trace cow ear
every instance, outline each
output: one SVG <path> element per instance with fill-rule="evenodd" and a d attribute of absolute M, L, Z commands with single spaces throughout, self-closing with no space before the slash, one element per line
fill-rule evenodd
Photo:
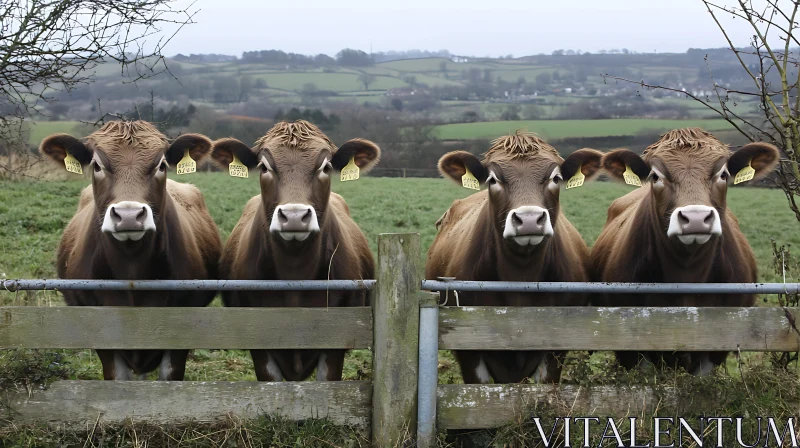
<path fill-rule="evenodd" d="M 210 153 L 212 146 L 212 142 L 206 136 L 198 134 L 184 134 L 175 139 L 167 150 L 165 155 L 167 162 L 171 165 L 176 165 L 184 156 L 188 149 L 190 157 L 196 162 L 199 162 Z"/>
<path fill-rule="evenodd" d="M 438 163 L 438 168 L 440 172 L 444 177 L 448 177 L 459 184 L 462 184 L 462 177 L 466 172 L 467 168 L 473 174 L 480 184 L 484 183 L 488 177 L 488 170 L 477 157 L 470 153 L 465 151 L 454 151 L 448 153 L 441 157 Z"/>
<path fill-rule="evenodd" d="M 86 147 L 84 143 L 69 134 L 54 134 L 44 139 L 41 143 L 39 149 L 40 153 L 59 163 L 63 164 L 65 158 L 69 155 L 73 156 L 83 167 L 91 162 L 93 155 L 93 151 Z"/>
<path fill-rule="evenodd" d="M 775 167 L 779 160 L 780 154 L 777 148 L 770 144 L 763 142 L 753 142 L 742 147 L 731 155 L 728 161 L 728 171 L 734 176 L 749 164 L 755 171 L 753 179 L 758 179 L 770 173 Z"/>
<path fill-rule="evenodd" d="M 650 174 L 650 166 L 636 153 L 627 149 L 618 149 L 605 154 L 602 159 L 602 167 L 613 177 L 617 179 L 623 179 L 623 174 L 629 166 L 633 173 L 643 180 Z"/>
<path fill-rule="evenodd" d="M 258 165 L 259 161 L 257 154 L 252 151 L 252 149 L 237 139 L 231 138 L 223 138 L 213 142 L 212 157 L 213 161 L 226 170 L 232 161 L 234 156 L 249 169 L 253 169 Z"/>
<path fill-rule="evenodd" d="M 333 156 L 331 162 L 332 166 L 337 170 L 341 170 L 349 163 L 351 158 L 361 171 L 365 173 L 377 165 L 380 159 L 381 151 L 379 147 L 374 143 L 368 140 L 357 138 L 348 141 L 339 147 Z"/>
<path fill-rule="evenodd" d="M 593 149 L 585 148 L 576 151 L 569 155 L 562 164 L 560 169 L 562 176 L 565 180 L 570 180 L 576 173 L 579 168 L 588 181 L 600 171 L 603 154 L 599 151 Z"/>

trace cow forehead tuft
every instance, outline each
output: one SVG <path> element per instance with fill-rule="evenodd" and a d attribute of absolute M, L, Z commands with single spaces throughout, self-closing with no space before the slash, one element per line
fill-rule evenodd
<path fill-rule="evenodd" d="M 276 149 L 279 147 L 285 147 L 303 150 L 328 148 L 334 153 L 337 148 L 329 138 L 318 128 L 313 124 L 304 120 L 299 120 L 294 122 L 289 122 L 283 121 L 276 124 L 262 137 L 256 141 L 255 148 L 259 149 L 267 147 L 271 149 Z"/>
<path fill-rule="evenodd" d="M 105 124 L 86 138 L 88 144 L 93 148 L 103 150 L 107 155 L 111 156 L 124 150 L 136 152 L 149 162 L 158 152 L 162 152 L 167 148 L 169 143 L 166 137 L 153 125 L 145 121 L 138 120 L 136 121 L 112 121 Z"/>
<path fill-rule="evenodd" d="M 675 129 L 664 134 L 654 143 L 648 146 L 643 153 L 644 158 L 647 160 L 654 156 L 664 159 L 670 159 L 670 155 L 691 154 L 697 157 L 696 161 L 702 161 L 706 159 L 711 163 L 722 157 L 728 156 L 730 153 L 727 145 L 723 143 L 710 133 L 700 128 L 695 127 L 693 128 Z"/>
<path fill-rule="evenodd" d="M 530 159 L 538 157 L 554 157 L 560 160 L 561 159 L 557 151 L 550 145 L 533 133 L 525 132 L 517 129 L 516 133 L 498 138 L 492 141 L 491 146 L 484 155 L 484 161 L 497 161 L 517 159 Z"/>

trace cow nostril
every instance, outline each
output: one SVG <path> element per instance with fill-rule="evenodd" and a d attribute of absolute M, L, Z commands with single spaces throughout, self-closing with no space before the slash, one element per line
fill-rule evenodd
<path fill-rule="evenodd" d="M 278 209 L 277 213 L 278 213 L 279 222 L 282 224 L 284 224 L 288 223 L 288 218 L 284 213 L 282 209 Z"/>
<path fill-rule="evenodd" d="M 139 222 L 144 222 L 147 216 L 147 209 L 144 207 L 143 206 L 141 210 L 136 216 L 136 221 Z"/>
<path fill-rule="evenodd" d="M 302 215 L 301 222 L 305 224 L 309 224 L 310 221 L 312 216 L 311 209 L 309 208 L 303 216 Z"/>
<path fill-rule="evenodd" d="M 512 224 L 516 226 L 520 226 L 523 224 L 523 220 L 515 213 L 517 212 L 512 212 L 511 219 L 512 217 Z"/>
<path fill-rule="evenodd" d="M 117 213 L 114 207 L 110 207 L 110 216 L 112 220 L 113 223 L 116 224 L 120 223 L 122 221 L 122 217 Z"/>
<path fill-rule="evenodd" d="M 545 221 L 547 217 L 546 213 L 541 213 L 537 220 L 536 219 L 536 224 L 542 226 L 545 224 Z"/>
<path fill-rule="evenodd" d="M 689 218 L 684 215 L 682 211 L 679 211 L 678 214 L 678 220 L 681 225 L 688 225 L 690 222 Z"/>
<path fill-rule="evenodd" d="M 710 211 L 704 220 L 704 224 L 709 225 L 709 226 L 713 224 L 714 218 L 714 214 L 711 212 Z"/>

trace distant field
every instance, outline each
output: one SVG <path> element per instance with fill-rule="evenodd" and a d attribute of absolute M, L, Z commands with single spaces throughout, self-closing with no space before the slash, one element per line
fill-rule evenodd
<path fill-rule="evenodd" d="M 445 140 L 489 139 L 515 132 L 518 129 L 526 129 L 530 132 L 534 132 L 546 139 L 559 139 L 571 137 L 600 137 L 638 134 L 644 131 L 664 131 L 677 128 L 688 127 L 700 127 L 709 131 L 726 130 L 731 128 L 729 124 L 722 120 L 662 120 L 640 119 L 607 119 L 603 120 L 545 120 L 523 121 L 504 121 L 450 124 L 438 126 L 435 131 L 438 138 Z"/>
<path fill-rule="evenodd" d="M 254 75 L 256 77 L 265 80 L 269 87 L 285 90 L 301 91 L 306 84 L 313 83 L 318 89 L 338 92 L 342 92 L 363 90 L 364 86 L 358 79 L 360 75 L 353 73 L 310 73 L 302 72 L 300 73 L 274 73 Z M 374 83 L 370 84 L 370 90 L 384 90 L 399 87 L 408 85 L 400 79 L 384 76 L 376 76 Z"/>
<path fill-rule="evenodd" d="M 80 122 L 74 121 L 39 121 L 35 123 L 30 123 L 30 131 L 29 144 L 37 146 L 46 137 L 54 133 L 72 133 L 75 127 L 80 124 Z"/>

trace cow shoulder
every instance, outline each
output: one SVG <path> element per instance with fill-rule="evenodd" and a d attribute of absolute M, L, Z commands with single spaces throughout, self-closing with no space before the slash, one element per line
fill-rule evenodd
<path fill-rule="evenodd" d="M 467 254 L 473 244 L 486 246 L 475 240 L 475 236 L 480 234 L 478 226 L 487 225 L 491 223 L 479 223 L 481 211 L 488 201 L 488 191 L 481 191 L 463 199 L 455 200 L 451 206 L 437 223 L 438 232 L 429 250 L 426 265 L 426 278 L 434 278 L 440 276 L 453 276 L 460 268 L 467 258 Z"/>
<path fill-rule="evenodd" d="M 220 263 L 220 273 L 223 278 L 237 278 L 233 276 L 239 269 L 241 265 L 249 261 L 244 258 L 248 252 L 247 248 L 258 242 L 242 241 L 254 234 L 250 230 L 254 224 L 256 215 L 259 211 L 261 204 L 261 195 L 256 195 L 247 202 L 239 219 L 232 231 L 224 247 Z"/>
<path fill-rule="evenodd" d="M 559 218 L 556 224 L 555 234 L 561 236 L 562 246 L 563 253 L 556 254 L 562 263 L 565 263 L 572 267 L 581 266 L 581 272 L 571 272 L 574 276 L 572 281 L 587 281 L 588 277 L 590 258 L 590 251 L 581 234 L 567 218 L 562 214 Z"/>
<path fill-rule="evenodd" d="M 620 280 L 614 277 L 614 273 L 626 271 L 627 259 L 637 256 L 636 251 L 632 250 L 629 243 L 634 239 L 634 233 L 644 231 L 641 226 L 637 226 L 634 220 L 640 204 L 645 198 L 647 186 L 643 186 L 614 201 L 608 210 L 608 219 L 601 233 L 595 242 L 591 252 L 590 271 L 596 281 L 605 281 Z"/>
<path fill-rule="evenodd" d="M 198 188 L 193 185 L 177 182 L 167 179 L 167 191 L 173 201 L 180 224 L 181 237 L 195 249 L 197 255 L 201 257 L 206 267 L 216 266 L 221 250 L 221 242 L 217 227 L 209 213 L 202 194 Z M 187 247 L 187 252 L 191 249 Z"/>
<path fill-rule="evenodd" d="M 329 219 L 335 220 L 336 234 L 339 240 L 334 242 L 336 253 L 333 257 L 333 263 L 342 260 L 348 264 L 356 261 L 360 278 L 374 278 L 374 260 L 365 235 L 358 225 L 351 217 L 349 208 L 344 198 L 335 193 L 331 193 L 329 201 Z"/>

